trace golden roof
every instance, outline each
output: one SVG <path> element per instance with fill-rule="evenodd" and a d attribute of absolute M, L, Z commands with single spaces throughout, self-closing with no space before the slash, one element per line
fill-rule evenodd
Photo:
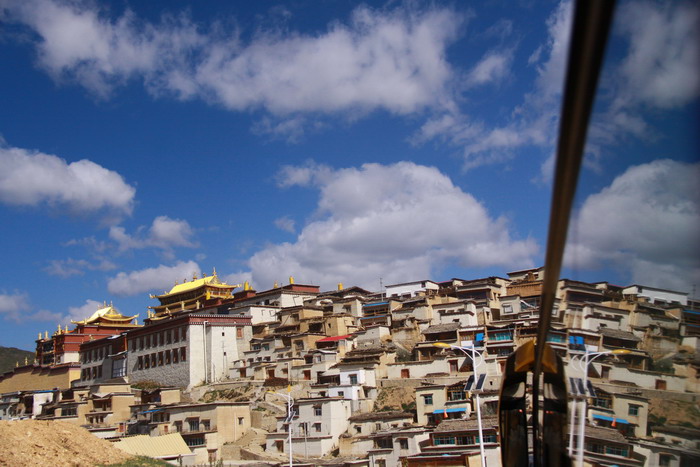
<path fill-rule="evenodd" d="M 114 308 L 112 304 L 108 305 L 104 302 L 104 306 L 96 311 L 88 318 L 84 320 L 80 321 L 70 321 L 74 324 L 91 324 L 98 321 L 102 319 L 109 321 L 130 321 L 138 316 L 136 315 L 130 317 L 122 315 L 121 313 Z"/>
<path fill-rule="evenodd" d="M 198 279 L 195 275 L 191 281 L 184 282 L 181 284 L 176 283 L 170 291 L 161 295 L 157 296 L 157 298 L 165 297 L 176 294 L 180 294 L 186 292 L 197 289 L 205 285 L 227 288 L 234 288 L 240 285 L 231 285 L 224 283 L 219 280 L 215 269 L 212 275 L 203 277 Z"/>

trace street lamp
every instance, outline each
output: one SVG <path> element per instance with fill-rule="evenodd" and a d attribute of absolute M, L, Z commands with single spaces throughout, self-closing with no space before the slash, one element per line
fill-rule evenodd
<path fill-rule="evenodd" d="M 287 423 L 288 435 L 289 467 L 293 467 L 292 450 L 292 428 L 291 424 L 295 414 L 294 415 L 293 407 L 294 401 L 290 394 L 279 393 L 271 391 L 267 391 L 267 392 L 283 397 L 287 400 L 287 416 L 285 422 Z M 288 392 L 290 392 L 291 388 L 292 387 L 288 388 Z"/>
<path fill-rule="evenodd" d="M 473 368 L 474 382 L 475 386 L 478 382 L 478 376 L 477 369 L 484 361 L 483 354 L 476 350 L 474 346 L 464 347 L 440 342 L 432 343 L 433 346 L 442 348 L 457 349 L 463 352 L 466 356 L 472 360 Z M 486 467 L 486 461 L 484 445 L 483 432 L 481 416 L 479 392 L 475 391 L 476 395 L 476 403 L 479 439 L 481 459 L 481 463 L 483 467 Z M 479 361 L 476 360 L 478 355 Z"/>
<path fill-rule="evenodd" d="M 604 355 L 613 355 L 628 354 L 632 351 L 625 349 L 616 349 L 616 350 L 600 352 L 589 352 L 587 349 L 584 354 L 571 356 L 570 361 L 571 365 L 581 371 L 583 375 L 583 392 L 581 406 L 579 414 L 578 440 L 577 447 L 577 463 L 578 467 L 583 467 L 584 438 L 586 413 L 587 409 L 587 398 L 586 393 L 588 382 L 588 366 L 597 358 Z M 573 416 L 576 410 L 572 410 L 572 417 L 570 433 L 569 454 L 571 457 L 573 448 Z"/>

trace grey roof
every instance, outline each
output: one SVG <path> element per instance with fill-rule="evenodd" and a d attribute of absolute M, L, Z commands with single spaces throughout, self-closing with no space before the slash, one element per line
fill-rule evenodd
<path fill-rule="evenodd" d="M 585 426 L 585 437 L 587 437 L 609 441 L 619 443 L 627 443 L 626 439 L 617 429 L 601 427 L 590 425 Z"/>
<path fill-rule="evenodd" d="M 478 430 L 478 423 L 477 419 L 445 419 L 435 428 L 434 432 L 444 432 L 463 431 Z M 482 424 L 484 429 L 496 428 L 498 424 L 498 420 L 495 418 L 482 418 Z"/>
<path fill-rule="evenodd" d="M 384 420 L 393 420 L 407 418 L 413 419 L 413 414 L 399 411 L 387 411 L 385 412 L 378 412 L 364 413 L 351 416 L 348 420 L 352 422 L 364 422 Z"/>
<path fill-rule="evenodd" d="M 663 433 L 679 435 L 685 437 L 700 438 L 700 430 L 683 426 L 673 425 L 668 426 L 655 426 L 652 428 L 652 432 L 656 432 Z"/>
<path fill-rule="evenodd" d="M 603 327 L 599 329 L 601 334 L 605 337 L 609 337 L 613 338 L 633 341 L 640 342 L 641 340 L 640 338 L 629 332 Z"/>
<path fill-rule="evenodd" d="M 429 327 L 423 331 L 423 334 L 439 333 L 455 331 L 460 328 L 461 324 L 459 323 L 449 323 L 445 324 L 435 325 Z"/>

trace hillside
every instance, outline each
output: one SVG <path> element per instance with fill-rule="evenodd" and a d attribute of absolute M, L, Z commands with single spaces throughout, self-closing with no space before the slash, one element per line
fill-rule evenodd
<path fill-rule="evenodd" d="M 0 465 L 18 467 L 26 466 L 41 467 L 67 466 L 78 467 L 91 467 L 97 465 L 128 461 L 132 457 L 120 450 L 107 441 L 97 438 L 86 430 L 69 423 L 52 421 L 21 420 L 23 421 L 0 421 L 0 438 L 2 442 L 0 446 Z"/>
<path fill-rule="evenodd" d="M 12 347 L 4 347 L 0 346 L 0 374 L 10 370 L 15 367 L 17 361 L 18 363 L 23 364 L 26 357 L 31 362 L 34 360 L 34 352 L 19 349 Z"/>

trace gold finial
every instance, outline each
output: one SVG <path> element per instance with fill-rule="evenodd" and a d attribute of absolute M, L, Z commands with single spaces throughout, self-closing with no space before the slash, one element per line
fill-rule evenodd
<path fill-rule="evenodd" d="M 26 357 L 25 356 L 24 363 L 25 366 L 28 365 L 28 358 Z"/>
<path fill-rule="evenodd" d="M 251 287 L 248 281 L 245 281 L 244 284 L 244 290 L 247 291 L 251 290 Z"/>
<path fill-rule="evenodd" d="M 58 331 L 57 331 L 60 335 L 61 331 L 61 327 L 60 324 L 57 325 Z"/>
<path fill-rule="evenodd" d="M 273 285 L 273 288 L 278 288 L 279 286 L 278 282 L 276 280 Z"/>
<path fill-rule="evenodd" d="M 44 339 L 48 339 L 48 331 L 45 331 L 45 334 Z"/>
<path fill-rule="evenodd" d="M 195 271 L 193 274 L 193 278 L 192 280 L 194 281 L 198 279 L 197 274 Z"/>
<path fill-rule="evenodd" d="M 16 361 L 16 363 L 15 367 L 19 367 L 19 361 Z"/>
<path fill-rule="evenodd" d="M 337 287 L 338 291 L 343 290 L 344 286 L 343 288 L 343 283 L 338 283 Z"/>
<path fill-rule="evenodd" d="M 64 333 L 68 333 L 69 329 L 67 324 L 66 323 Z"/>
<path fill-rule="evenodd" d="M 38 340 L 41 340 L 42 338 L 42 334 L 40 331 L 38 334 Z"/>
<path fill-rule="evenodd" d="M 289 276 L 289 284 L 294 284 L 294 278 L 293 276 Z"/>
<path fill-rule="evenodd" d="M 215 277 L 217 276 L 217 272 L 215 266 L 213 269 L 213 274 L 211 274 Z"/>

